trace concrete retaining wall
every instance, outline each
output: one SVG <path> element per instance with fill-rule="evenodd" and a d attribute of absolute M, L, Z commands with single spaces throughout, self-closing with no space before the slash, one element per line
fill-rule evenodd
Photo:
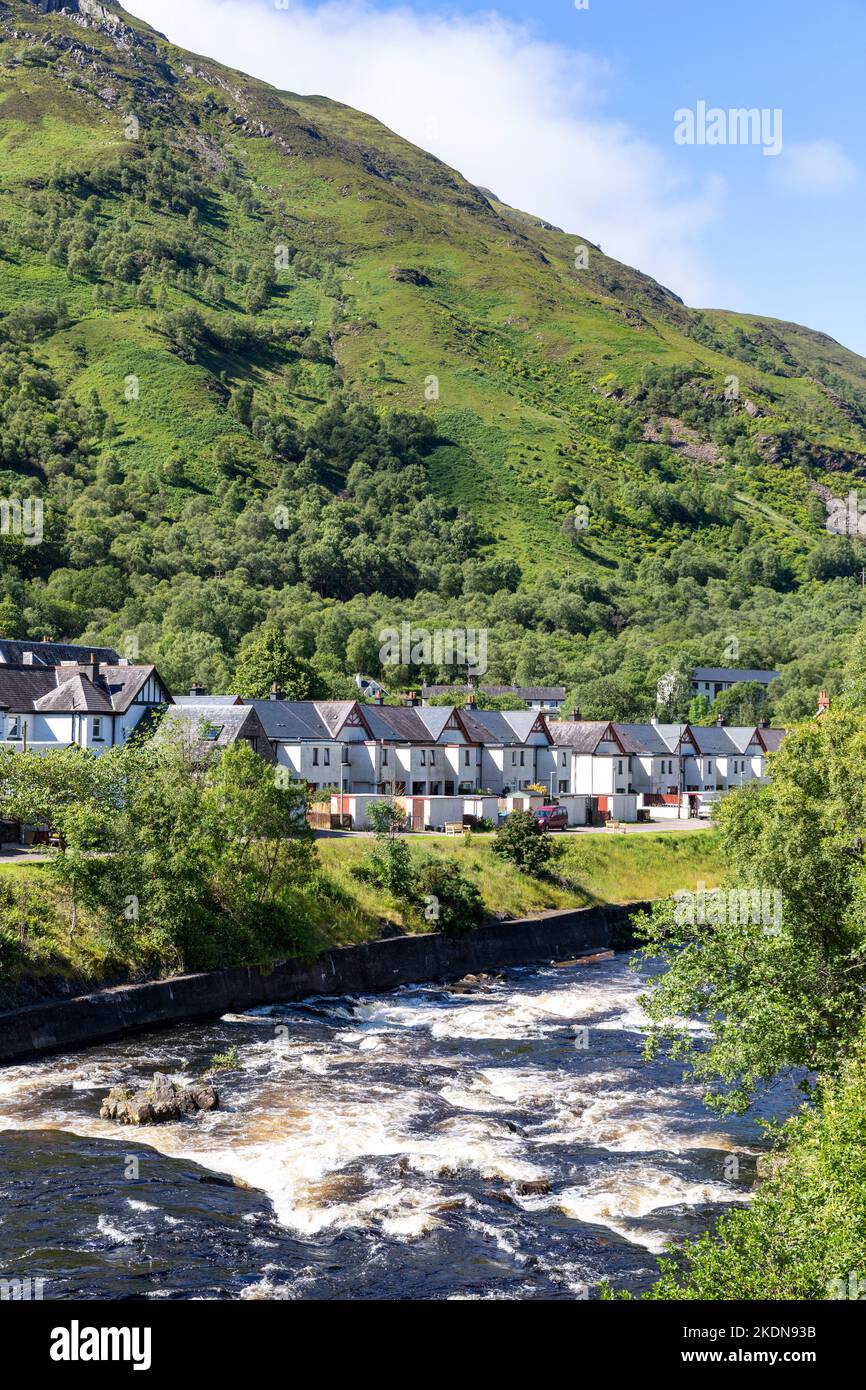
<path fill-rule="evenodd" d="M 0 1063 L 50 1051 L 74 1049 L 131 1032 L 164 1027 L 270 1003 L 289 1002 L 317 994 L 352 994 L 381 992 L 406 984 L 457 978 L 465 974 L 539 961 L 567 959 L 584 950 L 629 945 L 629 918 L 642 904 L 546 913 L 537 917 L 486 925 L 464 939 L 451 939 L 439 933 L 397 937 L 328 951 L 311 962 L 287 961 L 268 967 L 239 967 L 134 985 L 124 985 L 53 1003 L 43 1003 L 0 1014 Z"/>

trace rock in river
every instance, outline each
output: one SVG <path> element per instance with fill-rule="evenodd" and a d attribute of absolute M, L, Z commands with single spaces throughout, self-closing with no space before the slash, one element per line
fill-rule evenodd
<path fill-rule="evenodd" d="M 114 1086 L 102 1103 L 99 1116 L 125 1124 L 152 1124 L 177 1120 L 183 1116 L 217 1108 L 219 1103 L 218 1094 L 207 1082 L 199 1081 L 184 1087 L 178 1085 L 163 1074 L 156 1072 L 151 1085 L 136 1091 L 126 1085 Z"/>

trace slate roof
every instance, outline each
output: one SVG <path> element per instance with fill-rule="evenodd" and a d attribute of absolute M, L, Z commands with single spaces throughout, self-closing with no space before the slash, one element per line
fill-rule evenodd
<path fill-rule="evenodd" d="M 94 680 L 92 665 L 81 666 L 63 665 L 52 668 L 0 665 L 0 704 L 15 712 L 60 712 L 85 711 L 97 713 L 124 713 L 153 674 L 159 678 L 155 666 L 101 665 Z"/>
<path fill-rule="evenodd" d="M 659 736 L 665 744 L 669 752 L 676 753 L 680 751 L 680 741 L 689 726 L 683 723 L 673 724 L 658 723 L 655 727 Z"/>
<path fill-rule="evenodd" d="M 63 661 L 86 665 L 92 656 L 101 663 L 114 664 L 119 662 L 119 655 L 114 649 L 52 642 L 43 642 L 0 638 L 0 663 L 15 666 L 24 666 L 24 653 L 32 653 L 34 666 L 48 668 L 60 665 Z"/>
<path fill-rule="evenodd" d="M 696 667 L 692 674 L 692 679 L 696 681 L 725 682 L 759 682 L 765 684 L 778 677 L 779 673 L 775 671 L 750 668 L 728 668 Z"/>
<path fill-rule="evenodd" d="M 579 753 L 593 753 L 611 726 L 609 721 L 571 721 L 561 720 L 550 723 L 550 729 L 555 745 L 566 746 Z"/>
<path fill-rule="evenodd" d="M 372 737 L 376 739 L 390 739 L 404 742 L 429 744 L 432 740 L 430 731 L 421 716 L 421 711 L 413 707 L 368 705 L 363 707 L 363 715 L 370 729 Z"/>
<path fill-rule="evenodd" d="M 776 752 L 787 732 L 785 728 L 772 727 L 758 729 L 759 735 L 765 746 L 768 752 Z"/>
<path fill-rule="evenodd" d="M 246 707 L 254 709 L 261 722 L 267 736 L 270 740 L 287 742 L 300 741 L 333 741 L 334 735 L 320 714 L 316 705 L 311 702 L 299 702 L 268 699 L 245 701 Z"/>
<path fill-rule="evenodd" d="M 635 724 L 623 724 L 617 723 L 613 726 L 626 752 L 630 753 L 668 756 L 671 751 L 670 747 L 657 726 L 651 723 Z"/>
<path fill-rule="evenodd" d="M 478 741 L 505 746 L 524 746 L 527 742 L 530 731 L 539 718 L 539 711 L 515 711 L 505 712 L 474 709 L 468 712 L 467 727 L 479 727 Z M 460 710 L 461 716 L 467 715 L 467 710 Z"/>
<path fill-rule="evenodd" d="M 482 693 L 493 697 L 513 695 L 524 700 L 541 699 L 564 701 L 566 694 L 565 687 L 502 685 L 480 685 L 476 688 Z M 450 693 L 465 693 L 469 688 L 464 684 L 422 686 L 422 699 Z"/>
<path fill-rule="evenodd" d="M 258 753 L 271 761 L 273 756 L 268 737 L 256 710 L 252 705 L 237 705 L 211 702 L 205 697 L 200 703 L 188 702 L 182 705 L 173 705 L 167 708 L 161 721 L 156 735 L 157 739 L 169 738 L 175 730 L 180 730 L 185 742 L 196 751 L 204 751 L 213 747 L 224 747 L 236 742 L 241 738 L 255 738 L 259 740 Z M 206 727 L 216 731 L 215 737 L 211 738 L 204 731 Z"/>
<path fill-rule="evenodd" d="M 199 704 L 205 701 L 210 704 L 223 705 L 240 705 L 254 702 L 245 702 L 241 697 L 233 695 L 198 695 L 174 696 L 173 703 L 177 705 L 192 704 Z"/>
<path fill-rule="evenodd" d="M 735 727 L 713 725 L 707 726 L 689 725 L 690 731 L 693 736 L 699 752 L 703 755 L 711 755 L 724 756 L 743 752 L 745 745 L 741 747 L 737 735 L 742 736 L 743 730 Z M 747 732 L 752 736 L 755 730 L 753 725 Z"/>

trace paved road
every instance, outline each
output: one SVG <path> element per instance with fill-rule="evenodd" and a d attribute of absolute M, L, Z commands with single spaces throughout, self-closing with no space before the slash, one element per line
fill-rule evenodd
<path fill-rule="evenodd" d="M 597 826 L 584 826 L 570 827 L 565 831 L 550 832 L 557 835 L 594 835 L 609 838 L 623 834 L 695 831 L 712 828 L 709 819 L 691 818 L 684 818 L 635 823 L 629 823 L 617 831 L 605 829 Z M 316 836 L 322 838 L 371 838 L 374 832 L 367 830 L 359 831 L 316 830 Z M 458 838 L 445 835 L 445 831 L 428 831 L 424 832 L 413 832 L 413 838 L 435 838 L 439 839 Z M 484 833 L 480 833 L 477 838 L 485 838 Z M 490 838 L 489 831 L 486 837 Z"/>

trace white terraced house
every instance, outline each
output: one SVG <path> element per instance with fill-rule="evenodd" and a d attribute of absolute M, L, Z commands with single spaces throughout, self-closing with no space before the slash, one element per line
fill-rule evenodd
<path fill-rule="evenodd" d="M 490 815 L 490 809 L 555 800 L 566 806 L 572 824 L 618 819 L 635 820 L 640 807 L 657 809 L 660 814 L 696 814 L 701 799 L 764 773 L 767 753 L 778 744 L 782 731 L 747 729 L 690 729 L 689 725 L 619 724 L 607 721 L 554 721 L 537 711 L 483 711 L 473 705 L 419 707 L 415 696 L 399 706 L 351 701 L 289 702 L 275 690 L 269 700 L 250 702 L 271 745 L 274 760 L 315 792 L 333 792 L 335 809 L 361 827 L 365 822 L 370 800 L 393 797 L 404 803 L 413 825 L 437 825 L 460 820 L 472 801 L 472 814 Z M 701 747 L 713 748 L 713 775 L 694 781 L 694 755 Z"/>

